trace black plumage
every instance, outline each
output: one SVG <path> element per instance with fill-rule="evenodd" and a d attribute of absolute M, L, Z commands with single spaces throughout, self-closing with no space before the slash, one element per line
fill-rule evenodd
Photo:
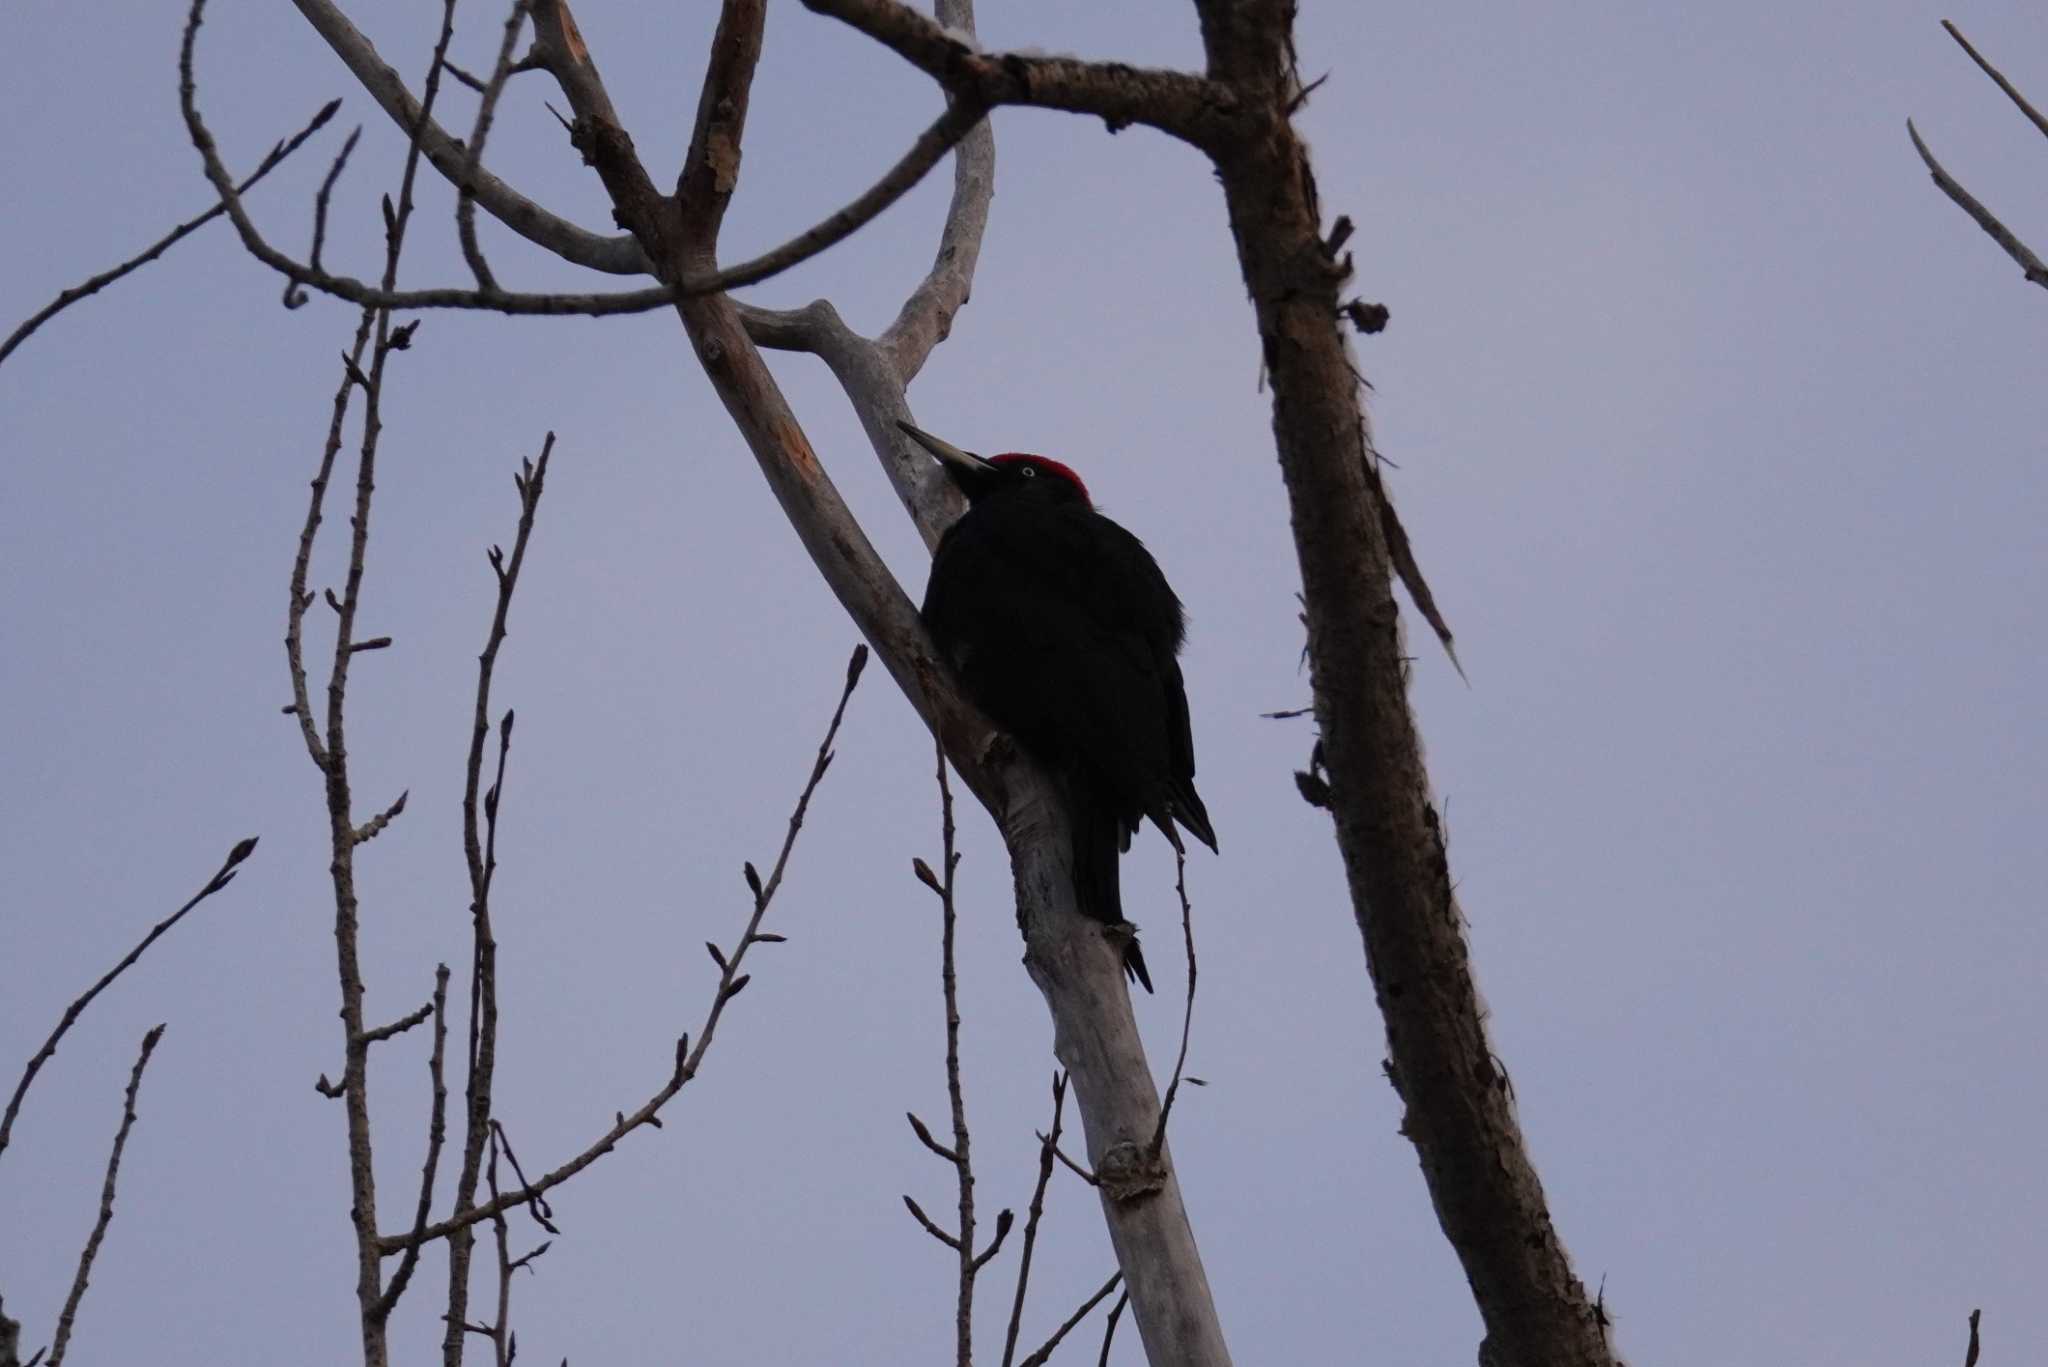
<path fill-rule="evenodd" d="M 1095 510 L 1079 477 L 1058 461 L 1015 453 L 983 460 L 904 424 L 905 430 L 941 460 L 969 501 L 969 510 L 941 537 L 921 610 L 925 623 L 971 698 L 1061 782 L 1073 821 L 1077 890 L 1081 911 L 1108 924 L 1124 924 L 1118 874 L 1119 855 L 1148 818 L 1180 849 L 1176 824 L 1215 850 L 1215 833 L 1194 783 L 1195 767 L 1190 719 L 1178 657 L 1186 633 L 1183 608 L 1151 554 L 1133 534 Z M 1134 938 L 1126 951 L 1126 969 L 1150 991 L 1149 975 Z"/>

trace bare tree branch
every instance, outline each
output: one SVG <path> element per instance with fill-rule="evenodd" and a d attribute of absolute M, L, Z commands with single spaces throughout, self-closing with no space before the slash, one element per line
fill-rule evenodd
<path fill-rule="evenodd" d="M 120 1164 L 128 1137 L 136 1118 L 136 1103 L 143 1074 L 165 1028 L 160 1023 L 145 1034 L 125 1092 L 123 1114 L 108 1160 L 97 1219 L 80 1257 L 71 1287 L 59 1316 L 49 1357 L 50 1367 L 61 1367 L 75 1326 L 77 1313 L 88 1285 L 91 1269 L 112 1218 Z"/>
<path fill-rule="evenodd" d="M 1116 1330 L 1123 1312 L 1129 1303 L 1129 1297 L 1127 1292 L 1120 1296 L 1106 1318 L 1103 1340 L 1098 1360 L 1098 1367 L 1108 1367 L 1110 1354 Z"/>
<path fill-rule="evenodd" d="M 12 1130 L 27 1092 L 39 1072 L 56 1051 L 61 1040 L 92 1001 L 200 903 L 226 887 L 235 879 L 238 866 L 255 850 L 259 838 L 250 837 L 238 842 L 202 888 L 168 917 L 156 924 L 128 954 L 67 1008 L 56 1027 L 28 1063 L 0 1118 L 0 1154 L 10 1143 Z"/>
<path fill-rule="evenodd" d="M 477 165 L 492 109 L 512 66 L 508 56 L 521 14 L 508 23 L 504 51 L 479 113 L 476 133 L 456 168 L 445 172 L 458 189 L 458 228 L 465 256 L 479 282 L 476 289 L 438 288 L 399 291 L 391 282 L 377 287 L 323 270 L 316 260 L 299 263 L 267 242 L 239 200 L 197 107 L 191 60 L 199 10 L 195 5 L 181 65 L 181 99 L 189 134 L 222 203 L 250 255 L 288 279 L 287 300 L 297 300 L 295 291 L 306 286 L 363 307 L 389 310 L 474 309 L 517 315 L 600 316 L 647 311 L 688 295 L 722 292 L 766 280 L 838 244 L 900 199 L 981 121 L 985 109 L 969 93 L 952 104 L 875 184 L 846 206 L 786 242 L 750 260 L 721 270 L 710 264 L 671 279 L 670 287 L 617 293 L 509 292 L 499 288 L 476 243 L 472 208 L 478 202 L 519 215 L 511 201 L 528 203 L 498 183 L 504 194 L 487 196 L 487 184 Z M 582 81 L 587 104 L 600 99 L 606 114 L 599 124 L 617 127 L 607 98 L 590 82 L 587 62 L 577 62 L 556 21 L 554 39 L 540 46 L 546 64 L 566 85 Z M 446 134 L 418 115 L 406 125 L 422 152 L 429 132 Z M 543 3 L 536 17 L 550 22 L 567 19 L 566 9 Z M 720 198 L 709 192 L 725 171 L 698 187 L 697 198 L 706 202 Z M 302 10 L 323 8 L 319 0 L 302 0 Z"/>
<path fill-rule="evenodd" d="M 875 343 L 887 357 L 899 388 L 908 385 L 918 374 L 933 348 L 948 335 L 954 317 L 968 298 L 977 265 L 993 191 L 994 138 L 984 118 L 955 150 L 954 187 L 938 248 L 931 269 Z M 971 34 L 975 26 L 972 0 L 937 0 L 936 17 L 942 25 Z M 888 453 L 900 445 L 900 434 L 892 427 L 879 435 L 878 452 L 889 465 Z"/>
<path fill-rule="evenodd" d="M 462 174 L 454 180 L 458 190 L 456 217 L 460 246 L 481 292 L 494 294 L 499 288 L 482 251 L 475 229 L 475 184 L 496 108 L 514 68 L 514 48 L 528 16 L 528 0 L 514 0 L 507 18 L 491 78 L 483 87 L 470 138 L 466 144 Z"/>
<path fill-rule="evenodd" d="M 1113 133 L 1132 124 L 1149 125 L 1201 148 L 1211 145 L 1235 123 L 1239 100 L 1230 89 L 1198 75 L 1063 57 L 985 52 L 927 16 L 895 0 L 803 0 L 807 8 L 839 20 L 881 43 L 944 85 L 955 97 L 974 99 L 988 106 L 1020 105 L 1063 110 L 1102 118 Z"/>
<path fill-rule="evenodd" d="M 924 1212 L 915 1199 L 906 1194 L 902 1198 L 907 1210 L 921 1227 L 936 1240 L 946 1247 L 957 1252 L 961 1250 L 963 1246 L 960 1239 L 942 1229 Z"/>
<path fill-rule="evenodd" d="M 1192 926 L 1192 912 L 1185 885 L 1185 850 L 1175 847 L 1176 869 L 1176 889 L 1182 913 L 1187 974 L 1186 994 L 1180 1043 L 1174 1069 L 1162 1103 L 1153 1142 L 1155 1153 L 1164 1143 L 1168 1121 L 1183 1078 L 1191 1034 L 1192 1018 L 1197 980 L 1197 962 Z"/>
<path fill-rule="evenodd" d="M 512 1367 L 517 1353 L 517 1338 L 511 1327 L 510 1304 L 513 1275 L 522 1268 L 528 1267 L 551 1248 L 552 1240 L 545 1241 L 516 1259 L 510 1255 L 509 1225 L 502 1211 L 491 1218 L 497 1259 L 498 1291 L 495 1318 L 489 1326 L 467 1325 L 469 1331 L 482 1333 L 492 1341 L 495 1367 Z M 494 1202 L 500 1198 L 498 1162 L 501 1152 L 512 1162 L 516 1173 L 518 1165 L 502 1127 L 493 1121 L 487 1175 L 488 1190 Z M 537 1202 L 528 1210 L 541 1220 Z"/>
<path fill-rule="evenodd" d="M 955 948 L 956 927 L 955 878 L 960 858 L 956 850 L 953 804 L 942 745 L 936 750 L 936 779 L 940 795 L 943 874 L 936 874 L 920 859 L 912 861 L 916 875 L 940 901 L 942 918 L 941 979 L 945 1018 L 945 1068 L 953 1137 L 951 1148 L 937 1143 L 914 1113 L 909 1118 L 914 1131 L 925 1146 L 949 1162 L 956 1174 L 958 1229 L 957 1237 L 938 1229 L 908 1195 L 903 1198 L 913 1217 L 957 1254 L 956 1323 L 956 1361 L 959 1367 L 971 1367 L 973 1347 L 972 1320 L 976 1282 L 979 1272 L 997 1253 L 1013 1225 L 1013 1214 L 1008 1208 L 999 1212 L 995 1237 L 983 1252 L 975 1252 L 976 1226 L 975 1180 L 960 1063 L 960 1023 Z"/>
<path fill-rule="evenodd" d="M 486 211 L 517 234 L 573 264 L 613 275 L 650 275 L 647 258 L 630 235 L 602 235 L 588 231 L 542 208 L 481 167 L 465 178 L 467 155 L 463 144 L 430 118 L 421 120 L 419 102 L 406 87 L 403 80 L 331 0 L 294 0 L 296 7 L 394 123 L 409 136 L 417 127 L 420 147 L 438 172 L 453 184 L 470 188 Z"/>
<path fill-rule="evenodd" d="M 226 212 L 224 204 L 215 203 L 211 208 L 181 224 L 138 255 L 59 294 L 55 300 L 19 325 L 0 345 L 1 363 L 43 324 L 70 305 L 96 293 L 163 255 L 180 241 Z M 245 194 L 321 129 L 339 109 L 341 102 L 338 98 L 323 106 L 300 132 L 274 146 L 254 171 L 235 186 L 236 194 Z"/>
<path fill-rule="evenodd" d="M 851 236 L 908 192 L 983 121 L 986 110 L 970 101 L 951 104 L 888 172 L 853 201 L 785 243 L 746 262 L 716 272 L 700 282 L 686 281 L 682 292 L 693 294 L 712 293 L 758 283 L 813 257 Z"/>
<path fill-rule="evenodd" d="M 659 289 L 613 294 L 520 294 L 451 289 L 398 291 L 388 269 L 386 282 L 374 288 L 352 278 L 335 276 L 308 263 L 299 263 L 270 245 L 249 216 L 220 159 L 215 141 L 197 109 L 194 64 L 195 41 L 203 18 L 204 0 L 193 0 L 183 41 L 180 62 L 180 101 L 188 133 L 224 209 L 251 255 L 298 286 L 310 286 L 363 307 L 386 311 L 437 308 L 478 308 L 513 314 L 597 316 L 644 311 L 670 302 L 670 291 Z M 409 130 L 415 134 L 408 163 L 423 150 L 419 140 L 431 125 L 431 117 L 423 117 Z M 431 92 L 425 113 L 431 115 Z"/>
<path fill-rule="evenodd" d="M 610 1151 L 627 1135 L 644 1126 L 660 1127 L 659 1111 L 699 1072 L 726 1007 L 751 980 L 740 969 L 752 945 L 773 940 L 760 927 L 781 883 L 812 798 L 833 759 L 833 746 L 849 701 L 865 667 L 868 650 L 858 646 L 849 661 L 843 689 L 805 785 L 789 820 L 786 834 L 770 875 L 764 882 L 750 861 L 743 869 L 753 900 L 752 912 L 733 952 L 719 951 L 721 973 L 694 1049 L 687 1034 L 677 1041 L 673 1071 L 668 1081 L 635 1112 L 618 1112 L 613 1125 L 583 1151 L 556 1168 L 514 1190 L 475 1206 L 458 1205 L 456 1215 L 405 1235 L 380 1237 L 377 1246 L 383 1256 L 392 1256 L 467 1229 L 515 1207 L 536 1201 Z"/>
<path fill-rule="evenodd" d="M 293 701 L 285 710 L 298 716 L 307 753 L 322 774 L 329 824 L 330 866 L 344 1061 L 340 1083 L 320 1082 L 321 1092 L 344 1102 L 350 1189 L 350 1218 L 356 1246 L 356 1296 L 365 1367 L 384 1367 L 388 1362 L 388 1319 L 394 1299 L 382 1284 L 377 1232 L 374 1147 L 367 1092 L 368 1051 L 380 1034 L 365 1027 L 355 869 L 355 851 L 382 823 L 356 827 L 345 733 L 350 666 L 359 649 L 376 643 L 356 640 L 355 627 L 361 603 L 380 438 L 383 384 L 390 356 L 409 347 L 416 324 L 394 328 L 390 310 L 363 310 L 343 369 L 291 576 L 286 647 Z M 341 594 L 325 592 L 336 619 L 323 722 L 315 722 L 304 656 L 304 615 L 315 599 L 306 582 L 349 407 L 356 388 L 364 394 L 347 565 Z M 192 0 L 180 50 L 180 93 L 189 128 L 227 212 L 247 241 L 254 230 L 225 176 L 194 104 L 193 58 L 205 0 Z M 416 137 L 409 145 L 395 202 L 384 198 L 384 289 L 394 286 L 411 216 L 421 154 Z M 425 82 L 425 109 L 432 109 L 453 33 L 453 0 L 444 0 L 442 23 Z M 321 190 L 322 205 L 339 173 L 346 149 Z M 386 823 L 402 809 L 403 797 L 380 818 Z"/>
<path fill-rule="evenodd" d="M 423 1228 L 430 1213 L 440 1157 L 445 1143 L 447 1090 L 445 1078 L 446 1006 L 450 972 L 446 964 L 438 964 L 434 994 L 429 1006 L 434 1024 L 433 1041 L 429 1062 L 431 1097 L 427 1153 L 423 1162 L 420 1191 L 415 1210 L 414 1231 Z M 398 1267 L 388 1281 L 378 1308 L 381 1316 L 388 1318 L 406 1289 L 416 1268 L 420 1245 L 416 1243 L 407 1249 Z"/>
<path fill-rule="evenodd" d="M 361 138 L 362 127 L 359 123 L 342 143 L 316 193 L 314 203 L 314 218 L 310 254 L 311 265 L 315 270 L 320 268 L 326 240 L 332 194 Z M 288 310 L 304 306 L 310 296 L 294 282 L 288 280 L 281 302 Z"/>
<path fill-rule="evenodd" d="M 2048 289 L 2048 265 L 1940 164 L 1909 118 L 1907 125 L 1910 139 L 1938 188 L 1970 217 L 2021 268 L 2027 280 Z M 2048 136 L 2048 118 L 2035 108 L 2002 74 L 1986 60 L 1953 23 L 1943 19 L 1942 26 L 1971 59 L 1986 74 L 2044 136 Z"/>
<path fill-rule="evenodd" d="M 2048 117 L 2033 106 L 2007 79 L 2003 74 L 1990 64 L 1964 36 L 1952 21 L 1942 20 L 1942 26 L 1975 63 L 2000 89 L 2044 136 L 2048 136 Z"/>
<path fill-rule="evenodd" d="M 942 906 L 942 994 L 945 1013 L 946 1075 L 952 1125 L 954 1165 L 957 1177 L 959 1274 L 956 1301 L 956 1350 L 959 1367 L 972 1367 L 972 1314 L 976 1274 L 981 1264 L 975 1260 L 976 1211 L 970 1128 L 967 1121 L 960 1065 L 960 1018 L 955 954 L 956 914 L 954 892 L 959 856 L 956 850 L 952 799 L 943 747 L 935 745 L 937 783 L 940 794 L 943 862 L 940 886 L 935 891 Z M 1007 1231 L 1007 1210 L 1001 1225 Z"/>
<path fill-rule="evenodd" d="M 378 1043 L 394 1038 L 424 1022 L 434 1013 L 435 1003 L 431 1000 L 407 1015 L 385 1025 L 367 1030 L 363 1037 L 365 1043 Z"/>
<path fill-rule="evenodd" d="M 1908 119 L 1909 136 L 1937 186 L 1978 224 L 2022 270 L 2027 280 L 2048 289 L 2048 265 L 2025 244 L 1943 167 L 1918 133 L 1913 121 Z"/>
<path fill-rule="evenodd" d="M 1116 1289 L 1123 1279 L 1123 1273 L 1112 1273 L 1104 1285 L 1070 1315 L 1039 1348 L 1022 1360 L 1018 1367 L 1043 1367 L 1066 1335 L 1082 1321 L 1090 1311 Z"/>
<path fill-rule="evenodd" d="M 1282 0 L 1197 0 L 1210 78 L 1233 88 L 1246 112 L 1237 133 L 1211 149 L 1270 376 L 1275 437 L 1299 559 L 1321 751 L 1330 776 L 1327 799 L 1384 1025 L 1390 1069 L 1406 1105 L 1402 1131 L 1415 1146 L 1440 1222 L 1467 1275 L 1488 1332 L 1480 1354 L 1497 1367 L 1607 1367 L 1613 1356 L 1558 1233 L 1487 1037 L 1407 687 L 1389 540 L 1364 456 L 1371 448 L 1338 293 L 1350 270 L 1328 247 L 1309 155 L 1290 122 L 1302 88 L 1294 60 L 1291 5 Z M 1135 1287 L 1131 1301 L 1149 1351 L 1158 1356 Z"/>
<path fill-rule="evenodd" d="M 871 443 L 929 545 L 962 508 L 956 490 L 902 440 L 895 423 L 910 416 L 901 395 L 967 299 L 984 232 L 993 185 L 994 142 L 985 120 L 975 125 L 957 150 L 954 192 L 933 267 L 876 344 L 848 331 L 824 300 L 797 311 L 773 311 L 742 305 L 739 311 L 749 334 L 762 346 L 813 352 L 826 360 L 854 400 Z M 375 49 L 328 0 L 295 0 L 304 15 L 403 130 L 419 129 L 422 146 L 434 165 L 508 227 L 571 262 L 615 274 L 653 273 L 653 266 L 632 236 L 601 238 L 544 211 L 483 170 L 465 178 L 465 147 L 430 120 L 419 121 L 417 104 Z M 616 296 L 551 296 L 564 301 L 563 311 L 644 311 L 672 301 L 673 291 L 657 289 Z M 972 0 L 939 0 L 938 21 L 957 30 L 973 32 Z M 408 301 L 486 306 L 473 291 L 450 296 L 414 293 Z M 727 273 L 749 271 L 751 262 Z"/>
<path fill-rule="evenodd" d="M 741 307 L 740 318 L 749 339 L 767 349 L 800 351 L 815 354 L 828 365 L 851 402 L 875 454 L 928 549 L 935 547 L 945 528 L 965 510 L 964 498 L 926 453 L 904 437 L 899 424 L 911 418 L 903 383 L 885 344 L 862 337 L 845 324 L 829 301 L 821 299 L 799 310 L 775 313 Z M 985 217 L 987 205 L 984 200 L 977 211 Z M 905 310 L 918 307 L 915 295 Z"/>
<path fill-rule="evenodd" d="M 1056 1073 L 1053 1080 L 1053 1114 L 1049 1132 L 1040 1136 L 1040 1158 L 1038 1175 L 1027 1212 L 1011 1314 L 1006 1330 L 1002 1367 L 1012 1367 L 1014 1360 L 1033 1259 L 1038 1228 L 1043 1212 L 1045 1196 L 1052 1176 L 1062 1123 L 1067 1080 L 1063 1073 Z"/>
<path fill-rule="evenodd" d="M 473 1206 L 491 1123 L 498 1020 L 495 939 L 489 897 L 496 870 L 496 841 L 514 713 L 508 709 L 499 723 L 496 774 L 487 792 L 481 790 L 486 745 L 491 732 L 491 691 L 499 652 L 507 635 L 509 614 L 530 543 L 556 437 L 549 431 L 536 461 L 523 460 L 514 480 L 521 507 L 510 558 L 495 544 L 487 555 L 497 583 L 496 603 L 479 664 L 462 805 L 464 856 L 471 889 L 472 957 L 466 1062 L 465 1123 L 461 1163 L 452 1207 L 458 1212 Z M 449 1250 L 448 1302 L 443 1347 L 445 1367 L 459 1367 L 467 1309 L 473 1233 L 467 1225 L 452 1232 Z M 405 1256 L 415 1258 L 420 1244 L 413 1242 Z M 415 1218 L 416 1235 L 423 1221 Z"/>
<path fill-rule="evenodd" d="M 904 393 L 938 343 L 949 334 L 953 319 L 969 297 L 993 195 L 995 152 L 993 133 L 985 119 L 956 147 L 953 191 L 932 266 L 883 333 L 872 342 L 847 327 L 829 302 L 821 299 L 801 310 L 773 312 L 741 306 L 741 317 L 750 338 L 761 347 L 806 351 L 824 360 L 852 402 L 871 447 L 929 550 L 965 506 L 958 490 L 920 449 L 905 441 L 900 425 L 911 417 Z M 973 0 L 938 0 L 937 21 L 960 33 L 974 32 Z"/>
<path fill-rule="evenodd" d="M 520 461 L 520 471 L 512 476 L 520 510 L 510 558 L 496 545 L 489 550 L 489 563 L 498 578 L 498 598 L 477 664 L 477 692 L 469 736 L 469 757 L 463 768 L 463 862 L 469 871 L 469 917 L 472 947 L 469 968 L 469 1043 L 463 1136 L 463 1165 L 455 1181 L 455 1210 L 473 1206 L 492 1119 L 492 1087 L 498 1073 L 498 939 L 492 929 L 492 882 L 498 871 L 498 821 L 512 739 L 512 710 L 498 724 L 498 770 L 488 791 L 483 791 L 483 751 L 492 731 L 492 684 L 520 576 L 547 481 L 547 464 L 555 452 L 555 434 L 548 432 L 538 461 Z M 469 1264 L 473 1235 L 466 1225 L 449 1239 L 449 1307 L 442 1344 L 442 1362 L 459 1367 L 463 1353 L 463 1327 L 469 1313 Z M 418 1241 L 405 1254 L 418 1257 Z"/>

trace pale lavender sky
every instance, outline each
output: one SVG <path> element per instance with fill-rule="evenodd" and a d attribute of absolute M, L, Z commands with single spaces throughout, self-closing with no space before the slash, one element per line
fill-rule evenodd
<path fill-rule="evenodd" d="M 2037 5 L 1373 6 L 1307 4 L 1299 35 L 1324 209 L 1356 219 L 1360 290 L 1393 318 L 1359 348 L 1395 490 L 1473 679 L 1468 689 L 1418 634 L 1414 687 L 1494 1030 L 1565 1241 L 1614 1309 L 1629 1360 L 1690 1366 L 1952 1361 L 1971 1306 L 1985 1307 L 1986 1363 L 2034 1361 L 2048 1335 L 2042 794 L 2048 301 L 1927 182 L 1903 132 L 1910 113 L 1952 168 L 2042 247 L 2048 214 L 2040 140 L 1937 28 L 1947 13 L 2039 101 L 2048 97 L 2048 21 Z M 0 964 L 0 1082 L 74 997 L 250 832 L 264 841 L 242 877 L 96 1004 L 40 1080 L 0 1168 L 0 1296 L 44 1343 L 91 1217 L 136 1038 L 167 1021 L 75 1348 L 79 1362 L 346 1362 L 355 1344 L 340 1111 L 311 1088 L 340 1065 L 320 790 L 282 705 L 284 579 L 350 316 L 332 303 L 281 312 L 278 287 L 220 228 L 50 325 L 0 370 Z M 740 860 L 770 858 L 856 635 L 808 565 L 667 316 L 604 323 L 431 316 L 393 382 L 365 616 L 398 645 L 359 664 L 351 744 L 365 810 L 410 787 L 411 810 L 362 857 L 372 1014 L 402 1014 L 467 947 L 457 818 L 469 691 L 492 588 L 481 551 L 512 531 L 511 468 L 552 427 L 560 443 L 497 694 L 520 712 L 503 828 L 501 1110 L 529 1166 L 551 1166 L 656 1087 L 713 981 L 700 945 L 743 924 Z M 1188 670 L 1203 785 L 1225 852 L 1189 868 L 1204 962 L 1189 1093 L 1174 1123 L 1182 1183 L 1238 1362 L 1471 1362 L 1480 1327 L 1379 1073 L 1383 1041 L 1326 821 L 1292 793 L 1310 729 L 1257 714 L 1305 703 L 1293 564 L 1251 327 L 1215 185 L 1197 156 L 1154 135 L 1048 113 L 1001 114 L 996 209 L 973 302 L 912 393 L 920 423 L 967 446 L 1057 454 L 1152 547 L 1192 609 Z M 517 1292 L 522 1354 L 581 1363 L 935 1362 L 951 1352 L 950 1265 L 899 1205 L 950 1206 L 950 1178 L 900 1120 L 944 1113 L 935 913 L 907 867 L 938 848 L 928 740 L 879 673 L 859 694 L 772 924 L 783 933 L 663 1132 L 636 1135 L 556 1201 L 565 1235 Z M 175 108 L 176 6 L 35 6 L 0 59 L 0 154 L 10 174 L 0 328 L 207 202 Z M 930 84 L 836 25 L 785 3 L 772 16 L 728 255 L 780 239 L 865 185 L 938 106 Z M 1052 1063 L 1043 1005 L 1020 968 L 999 842 L 977 809 L 963 813 L 965 1042 L 985 1213 L 1026 1200 Z M 337 93 L 372 133 L 344 189 L 334 257 L 367 274 L 396 137 L 288 5 L 219 5 L 200 51 L 204 106 L 239 167 Z M 578 18 L 651 165 L 675 164 L 714 6 L 583 5 Z M 834 297 L 857 326 L 881 324 L 928 261 L 945 194 L 936 184 L 760 299 Z M 988 3 L 985 39 L 1160 64 L 1198 59 L 1188 6 Z M 914 594 L 923 555 L 819 365 L 775 361 L 832 472 Z M 499 170 L 600 227 L 601 197 L 527 79 L 493 138 Z M 1047 1217 L 1032 1341 L 1111 1269 L 1093 1195 L 1063 1180 Z M 418 1036 L 385 1048 L 374 1082 L 388 1228 L 417 1173 L 427 1083 Z M 1165 991 L 1138 1008 L 1162 1070 L 1179 1027 L 1169 863 L 1148 837 L 1124 875 Z M 299 245 L 331 136 L 256 199 L 281 241 Z M 355 6 L 388 55 L 416 74 L 436 6 Z M 438 192 L 408 278 L 461 278 Z M 407 1362 L 435 1343 L 433 1264 L 396 1331 Z M 540 286 L 576 278 L 490 231 L 500 277 Z M 1000 1351 L 1008 1254 L 983 1300 L 983 1352 Z M 483 66 L 501 16 L 472 9 L 459 50 Z"/>

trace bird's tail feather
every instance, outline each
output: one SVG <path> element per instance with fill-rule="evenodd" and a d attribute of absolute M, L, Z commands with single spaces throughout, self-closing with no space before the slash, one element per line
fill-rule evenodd
<path fill-rule="evenodd" d="M 1189 781 L 1177 785 L 1173 794 L 1174 816 L 1181 826 L 1209 847 L 1214 852 L 1221 852 L 1204 803 Z"/>
<path fill-rule="evenodd" d="M 1152 993 L 1153 987 L 1134 929 L 1128 926 L 1121 911 L 1119 867 L 1121 851 L 1129 844 L 1119 816 L 1076 795 L 1070 802 L 1073 820 L 1074 864 L 1078 909 L 1085 915 L 1113 927 L 1122 927 L 1130 932 L 1123 942 L 1124 966 L 1128 977 Z"/>

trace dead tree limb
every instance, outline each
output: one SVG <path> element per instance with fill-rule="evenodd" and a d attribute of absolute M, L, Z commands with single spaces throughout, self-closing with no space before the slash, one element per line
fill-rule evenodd
<path fill-rule="evenodd" d="M 1972 219 L 2022 270 L 2025 280 L 2048 289 L 2048 265 L 1939 162 L 1911 119 L 1907 123 L 1909 138 L 1937 187 Z M 2042 134 L 2048 137 L 2048 116 L 2044 116 L 1998 69 L 1991 65 L 1951 22 L 1944 19 L 1943 28 Z"/>
<path fill-rule="evenodd" d="M 1329 805 L 1405 1111 L 1403 1131 L 1415 1146 L 1441 1225 L 1462 1262 L 1487 1329 L 1481 1360 L 1504 1367 L 1610 1364 L 1601 1329 L 1558 1235 L 1487 1036 L 1407 688 L 1392 561 L 1357 374 L 1343 329 L 1339 288 L 1351 270 L 1325 248 L 1322 214 L 1308 152 L 1290 122 L 1302 89 L 1294 63 L 1291 3 L 1197 0 L 1210 75 L 1236 91 L 1248 118 L 1213 151 L 1271 385 L 1274 433 L 1301 569 L 1316 712 L 1330 784 Z"/>

